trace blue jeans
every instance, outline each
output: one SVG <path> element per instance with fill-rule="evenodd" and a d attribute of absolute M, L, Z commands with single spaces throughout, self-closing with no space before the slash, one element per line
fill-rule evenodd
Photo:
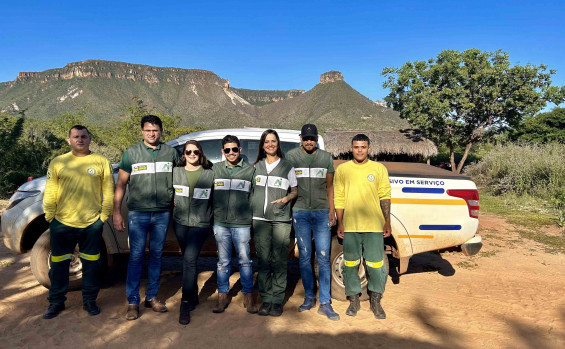
<path fill-rule="evenodd" d="M 236 250 L 239 261 L 240 280 L 243 288 L 242 294 L 253 293 L 253 280 L 252 261 L 250 257 L 250 227 L 224 227 L 214 224 L 213 228 L 218 250 L 217 277 L 218 293 L 228 293 L 230 288 L 229 283 L 229 279 L 231 272 L 232 240 Z"/>
<path fill-rule="evenodd" d="M 130 251 L 126 284 L 126 291 L 129 304 L 139 304 L 140 300 L 139 291 L 143 260 L 145 253 L 147 234 L 150 234 L 150 239 L 148 273 L 148 281 L 146 293 L 146 299 L 150 300 L 156 296 L 160 286 L 161 260 L 162 252 L 166 237 L 171 211 L 148 212 L 130 211 L 128 217 L 128 230 Z"/>
<path fill-rule="evenodd" d="M 312 298 L 316 298 L 313 292 L 314 284 L 314 277 L 311 263 L 312 249 L 312 232 L 314 237 L 319 276 L 318 280 L 319 284 L 319 300 L 321 304 L 330 303 L 330 257 L 331 233 L 328 224 L 328 216 L 329 210 L 313 211 L 293 210 L 293 220 L 297 242 L 299 250 L 299 264 L 301 276 L 305 292 L 305 297 Z"/>

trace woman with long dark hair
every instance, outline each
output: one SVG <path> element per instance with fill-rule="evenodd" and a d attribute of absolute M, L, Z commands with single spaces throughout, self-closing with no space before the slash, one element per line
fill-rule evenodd
<path fill-rule="evenodd" d="M 291 201 L 297 197 L 297 181 L 293 166 L 285 159 L 281 148 L 279 136 L 275 130 L 267 129 L 260 138 L 258 155 L 254 165 L 256 169 L 253 183 L 254 187 L 252 200 L 254 239 L 258 257 L 258 282 L 259 292 L 263 303 L 259 311 L 259 315 L 266 316 L 280 316 L 283 311 L 282 304 L 286 288 L 287 272 L 287 256 L 290 239 L 291 223 L 290 209 Z"/>
<path fill-rule="evenodd" d="M 183 256 L 183 271 L 182 294 L 180 309 L 179 323 L 185 325 L 190 322 L 190 312 L 198 305 L 197 268 L 197 259 L 204 242 L 209 235 L 212 218 L 212 202 L 211 198 L 214 181 L 214 174 L 199 142 L 192 140 L 185 144 L 182 156 L 177 167 L 173 168 L 173 183 L 175 194 L 175 205 L 173 211 L 173 220 L 174 228 Z"/>

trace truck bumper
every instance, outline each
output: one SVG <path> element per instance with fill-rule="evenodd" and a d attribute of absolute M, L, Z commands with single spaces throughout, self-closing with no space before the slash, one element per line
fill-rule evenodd
<path fill-rule="evenodd" d="M 479 252 L 483 245 L 482 243 L 482 239 L 480 235 L 475 235 L 474 237 L 463 244 L 461 246 L 462 252 L 467 256 L 471 256 L 476 254 Z"/>

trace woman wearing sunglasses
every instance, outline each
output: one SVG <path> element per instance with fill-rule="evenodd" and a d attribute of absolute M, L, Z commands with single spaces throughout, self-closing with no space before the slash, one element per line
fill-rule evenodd
<path fill-rule="evenodd" d="M 282 307 L 287 281 L 287 258 L 290 239 L 291 223 L 290 209 L 292 200 L 297 197 L 297 180 L 293 166 L 284 158 L 277 132 L 271 129 L 267 129 L 260 138 L 258 155 L 254 165 L 256 169 L 254 178 L 252 200 L 254 239 L 258 257 L 258 286 L 263 304 L 259 310 L 259 315 L 266 316 L 280 316 L 283 311 Z"/>
<path fill-rule="evenodd" d="M 182 294 L 180 309 L 179 323 L 185 325 L 190 322 L 190 313 L 198 303 L 197 271 L 197 259 L 204 242 L 209 235 L 212 218 L 212 202 L 211 197 L 214 180 L 214 174 L 208 161 L 203 153 L 201 145 L 197 141 L 191 140 L 185 144 L 182 156 L 177 167 L 173 168 L 173 183 L 175 194 L 175 205 L 173 211 L 173 220 L 174 228 L 183 256 L 183 271 Z"/>

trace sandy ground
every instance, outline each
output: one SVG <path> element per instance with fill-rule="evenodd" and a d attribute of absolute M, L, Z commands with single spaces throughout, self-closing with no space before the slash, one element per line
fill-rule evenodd
<path fill-rule="evenodd" d="M 232 292 L 233 300 L 224 314 L 215 314 L 211 311 L 216 301 L 214 263 L 213 258 L 203 259 L 199 281 L 201 303 L 192 314 L 192 322 L 187 326 L 178 325 L 178 309 L 180 301 L 180 259 L 169 257 L 165 260 L 160 296 L 171 310 L 167 313 L 157 313 L 144 309 L 141 318 L 135 321 L 125 321 L 125 260 L 112 274 L 112 280 L 101 291 L 98 301 L 103 313 L 92 318 L 82 310 L 80 292 L 69 292 L 66 310 L 56 319 L 44 320 L 40 317 L 47 306 L 47 290 L 36 282 L 30 270 L 28 255 L 16 255 L 1 245 L 0 250 L 0 348 L 91 347 L 98 348 L 113 347 L 150 348 L 186 347 L 203 348 L 298 348 L 345 348 L 405 347 L 410 348 L 565 348 L 565 255 L 548 253 L 545 247 L 521 238 L 514 227 L 495 215 L 482 215 L 480 228 L 486 245 L 478 256 L 468 258 L 459 253 L 428 253 L 412 258 L 408 273 L 395 280 L 389 279 L 383 303 L 387 316 L 387 320 L 375 320 L 369 310 L 369 303 L 364 301 L 357 317 L 353 318 L 344 315 L 349 303 L 334 301 L 333 306 L 342 318 L 335 323 L 312 311 L 301 313 L 296 311 L 304 295 L 296 261 L 289 262 L 289 283 L 284 315 L 279 318 L 248 315 L 242 305 L 241 285 L 236 284 Z M 557 230 L 548 228 L 544 233 L 557 234 Z M 232 276 L 232 284 L 240 277 L 235 272 Z"/>

